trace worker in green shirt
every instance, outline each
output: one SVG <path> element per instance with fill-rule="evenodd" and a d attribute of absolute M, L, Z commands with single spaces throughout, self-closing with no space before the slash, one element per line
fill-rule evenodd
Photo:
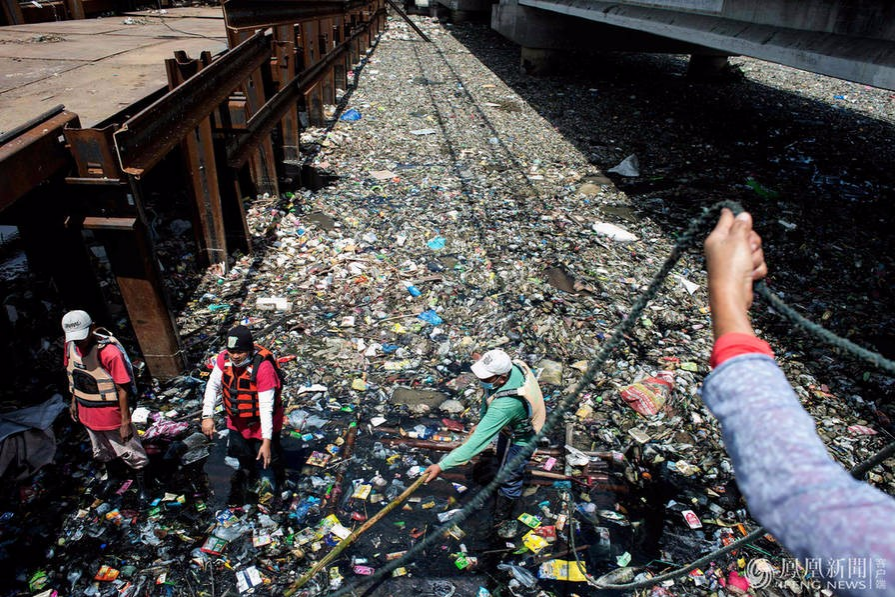
<path fill-rule="evenodd" d="M 543 397 L 535 376 L 524 362 L 511 359 L 507 353 L 501 350 L 490 350 L 470 367 L 484 390 L 480 421 L 464 443 L 446 455 L 439 463 L 429 466 L 423 474 L 427 483 L 435 479 L 445 470 L 466 463 L 488 447 L 494 438 L 498 436 L 497 455 L 502 468 L 531 441 L 544 424 L 546 415 Z M 525 470 L 527 462 L 523 461 L 516 466 L 498 489 L 494 510 L 495 525 L 513 519 L 515 504 L 521 495 Z"/>

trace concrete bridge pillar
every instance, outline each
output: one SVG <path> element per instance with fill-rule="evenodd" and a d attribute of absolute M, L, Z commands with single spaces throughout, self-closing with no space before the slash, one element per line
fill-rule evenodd
<path fill-rule="evenodd" d="M 538 76 L 550 74 L 554 72 L 561 62 L 562 51 L 552 49 L 527 47 L 523 46 L 521 49 L 521 67 L 526 74 Z"/>
<path fill-rule="evenodd" d="M 717 78 L 724 74 L 728 64 L 728 55 L 698 54 L 695 53 L 690 56 L 687 75 L 689 78 L 702 79 L 708 79 Z"/>
<path fill-rule="evenodd" d="M 456 9 L 458 10 L 450 10 L 450 21 L 454 24 L 459 24 L 471 22 L 482 19 L 482 12 L 463 10 Z"/>

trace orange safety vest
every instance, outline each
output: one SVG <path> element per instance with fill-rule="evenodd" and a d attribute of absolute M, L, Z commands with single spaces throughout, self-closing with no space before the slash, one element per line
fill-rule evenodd
<path fill-rule="evenodd" d="M 257 385 L 257 371 L 263 361 L 269 361 L 273 366 L 278 378 L 282 380 L 277 362 L 273 354 L 267 349 L 255 344 L 255 354 L 251 363 L 243 369 L 239 375 L 234 374 L 235 369 L 227 353 L 223 353 L 224 359 L 224 366 L 222 370 L 222 387 L 223 403 L 229 418 L 250 424 L 260 421 L 260 414 Z M 282 383 L 275 391 L 274 412 L 279 408 Z"/>
<path fill-rule="evenodd" d="M 69 379 L 70 391 L 81 406 L 88 407 L 111 406 L 118 403 L 118 396 L 116 384 L 109 373 L 102 366 L 99 356 L 99 351 L 110 343 L 124 354 L 124 350 L 116 338 L 100 327 L 97 331 L 101 330 L 106 333 L 101 341 L 94 344 L 86 355 L 80 356 L 77 351 L 74 342 L 67 343 L 68 355 L 67 371 Z"/>

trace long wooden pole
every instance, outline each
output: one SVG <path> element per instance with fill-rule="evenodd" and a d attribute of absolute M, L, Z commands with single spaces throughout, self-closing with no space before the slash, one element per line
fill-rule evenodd
<path fill-rule="evenodd" d="M 342 453 L 343 462 L 339 467 L 328 499 L 328 503 L 325 510 L 329 513 L 333 513 L 338 505 L 342 491 L 341 487 L 343 480 L 345 471 L 353 453 L 354 445 L 357 432 L 357 423 L 352 420 L 344 435 L 344 446 Z"/>
<path fill-rule="evenodd" d="M 318 562 L 306 573 L 286 589 L 283 593 L 284 597 L 289 597 L 316 575 L 319 571 L 335 559 L 342 551 L 348 547 L 361 535 L 405 500 L 422 485 L 427 476 L 423 475 L 418 479 L 401 494 L 342 541 L 328 554 Z"/>
<path fill-rule="evenodd" d="M 449 451 L 461 445 L 468 439 L 467 434 L 459 433 L 454 434 L 459 438 L 455 441 L 445 442 L 406 437 L 388 438 L 380 438 L 377 440 L 387 445 L 407 445 L 405 446 L 442 451 Z M 616 459 L 611 451 L 582 451 L 586 456 L 595 457 L 608 462 L 612 462 Z M 565 455 L 565 450 L 552 448 L 538 448 L 536 455 L 557 456 Z M 381 432 L 399 434 L 399 429 L 378 427 L 379 428 L 373 428 L 373 432 Z"/>

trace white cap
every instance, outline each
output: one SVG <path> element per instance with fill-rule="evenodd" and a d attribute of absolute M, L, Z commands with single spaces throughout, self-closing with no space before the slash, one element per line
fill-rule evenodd
<path fill-rule="evenodd" d="M 65 342 L 81 340 L 86 338 L 93 322 L 88 313 L 82 310 L 77 310 L 66 313 L 62 320 L 62 326 L 65 333 Z"/>
<path fill-rule="evenodd" d="M 474 363 L 471 368 L 472 372 L 480 379 L 486 379 L 497 375 L 501 375 L 509 372 L 512 368 L 512 361 L 509 355 L 505 352 L 497 349 L 486 352 L 481 359 Z"/>

